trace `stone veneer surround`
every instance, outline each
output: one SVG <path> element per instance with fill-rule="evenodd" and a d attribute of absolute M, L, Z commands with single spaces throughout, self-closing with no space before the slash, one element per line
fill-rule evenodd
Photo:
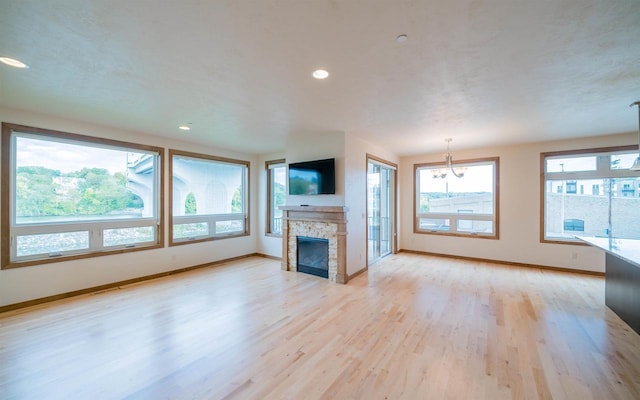
<path fill-rule="evenodd" d="M 346 272 L 346 226 L 347 222 L 346 217 L 347 207 L 337 206 L 281 206 L 280 208 L 283 212 L 283 228 L 282 233 L 283 239 L 282 270 L 297 271 L 297 236 L 302 236 L 329 240 L 329 263 L 328 279 L 333 282 L 340 283 L 346 283 L 348 278 Z"/>

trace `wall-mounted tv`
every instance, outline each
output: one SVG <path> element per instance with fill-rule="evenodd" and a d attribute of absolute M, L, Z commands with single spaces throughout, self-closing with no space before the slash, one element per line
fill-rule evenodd
<path fill-rule="evenodd" d="M 303 162 L 290 163 L 288 167 L 289 181 L 289 195 L 308 195 L 335 194 L 335 159 L 331 159 L 327 159 Z"/>

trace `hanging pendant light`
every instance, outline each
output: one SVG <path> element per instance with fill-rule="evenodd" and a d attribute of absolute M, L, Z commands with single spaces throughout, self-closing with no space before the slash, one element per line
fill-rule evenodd
<path fill-rule="evenodd" d="M 639 171 L 640 171 L 640 101 L 636 101 L 630 105 L 630 107 L 634 107 L 634 106 L 638 107 L 638 140 L 639 152 L 638 156 L 631 167 L 630 166 L 630 170 Z"/>
<path fill-rule="evenodd" d="M 432 174 L 434 179 L 439 178 L 445 179 L 449 170 L 456 178 L 463 178 L 467 168 L 465 167 L 458 168 L 456 171 L 453 166 L 453 158 L 450 152 L 450 143 L 452 140 L 452 138 L 446 138 L 445 140 L 447 143 L 447 153 L 443 154 L 445 159 L 446 167 L 432 170 Z"/>

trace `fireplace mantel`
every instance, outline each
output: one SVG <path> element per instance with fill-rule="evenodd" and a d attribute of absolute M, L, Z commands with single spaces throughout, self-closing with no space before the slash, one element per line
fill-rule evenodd
<path fill-rule="evenodd" d="M 329 280 L 338 283 L 346 283 L 347 279 L 346 268 L 346 228 L 348 207 L 342 206 L 281 206 L 280 208 L 283 212 L 283 226 L 282 230 L 283 242 L 282 270 L 297 271 L 297 247 L 296 240 L 297 236 L 323 238 L 329 240 Z"/>

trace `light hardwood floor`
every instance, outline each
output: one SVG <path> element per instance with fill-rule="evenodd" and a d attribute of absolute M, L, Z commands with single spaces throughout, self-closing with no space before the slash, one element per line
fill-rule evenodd
<path fill-rule="evenodd" d="M 309 275 L 281 271 L 279 261 L 255 257 L 91 295 L 0 314 L 0 398 L 9 399 L 377 399 L 640 399 L 640 337 L 604 305 L 604 279 L 598 277 L 402 253 L 382 260 L 345 286 Z"/>

